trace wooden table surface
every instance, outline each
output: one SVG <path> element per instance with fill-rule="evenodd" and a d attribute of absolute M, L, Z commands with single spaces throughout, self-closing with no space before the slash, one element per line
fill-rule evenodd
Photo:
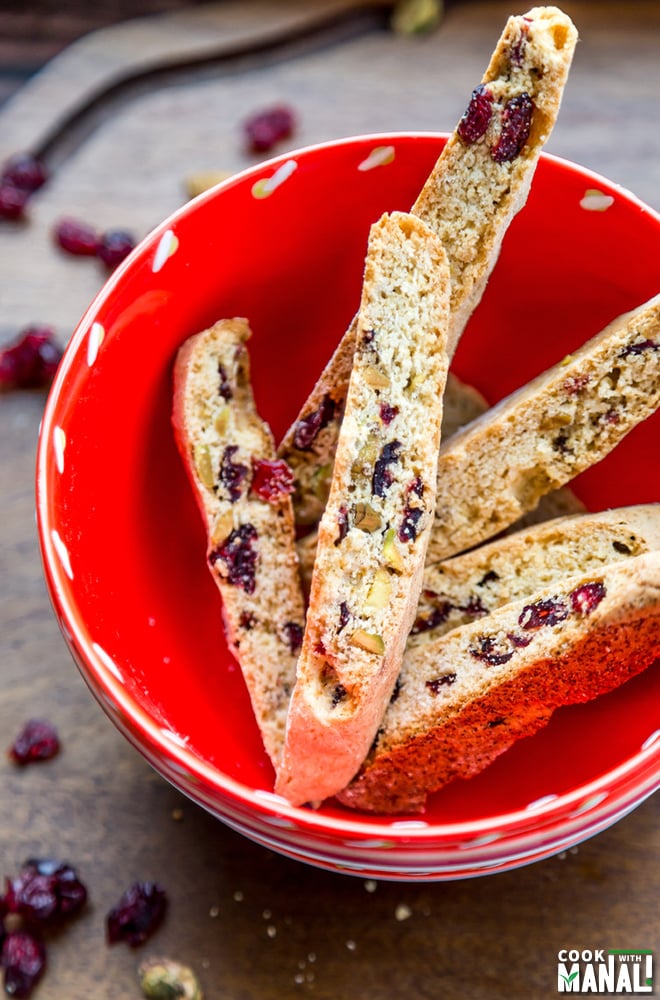
<path fill-rule="evenodd" d="M 26 717 L 48 716 L 60 730 L 63 752 L 49 763 L 19 769 L 0 756 L 0 876 L 14 874 L 27 856 L 59 856 L 77 865 L 91 896 L 84 913 L 48 940 L 49 970 L 34 996 L 48 1000 L 127 1000 L 139 997 L 136 964 L 147 955 L 165 954 L 194 966 L 209 1000 L 281 1000 L 307 995 L 320 1000 L 418 998 L 545 998 L 557 992 L 557 951 L 570 948 L 659 948 L 659 797 L 652 798 L 607 831 L 560 856 L 495 877 L 435 884 L 380 882 L 376 886 L 286 860 L 230 831 L 163 781 L 113 727 L 79 676 L 54 620 L 43 580 L 35 530 L 33 488 L 35 451 L 44 393 L 18 392 L 0 397 L 0 638 L 0 735 L 7 747 Z M 382 4 L 347 21 L 348 3 L 257 2 L 202 5 L 110 27 L 71 44 L 0 107 L 0 157 L 23 148 L 45 148 L 54 171 L 24 227 L 0 226 L 0 339 L 6 341 L 28 321 L 53 322 L 63 343 L 103 279 L 94 262 L 66 259 L 52 248 L 48 231 L 58 214 L 79 214 L 99 226 L 131 226 L 141 236 L 183 201 L 185 177 L 202 169 L 234 170 L 246 163 L 235 131 L 242 116 L 276 96 L 297 106 L 301 121 L 294 145 L 364 130 L 453 127 L 511 8 L 502 2 L 450 4 L 440 29 L 420 38 L 400 38 L 388 31 Z M 660 209 L 660 131 L 658 127 L 660 4 L 567 3 L 582 36 L 551 151 L 574 159 L 620 182 Z M 171 899 L 166 923 L 140 951 L 104 943 L 104 915 L 131 881 L 160 881 Z"/>

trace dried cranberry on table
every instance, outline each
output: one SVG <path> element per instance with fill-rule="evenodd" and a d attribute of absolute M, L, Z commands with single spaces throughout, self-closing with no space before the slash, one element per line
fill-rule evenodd
<path fill-rule="evenodd" d="M 55 339 L 54 330 L 48 326 L 35 325 L 24 328 L 15 341 L 0 351 L 0 391 L 5 390 L 31 388 L 40 388 L 48 386 L 53 379 L 62 356 L 62 350 Z"/>
<path fill-rule="evenodd" d="M 23 217 L 26 205 L 33 192 L 42 186 L 47 179 L 47 172 L 44 163 L 32 154 L 26 152 L 14 154 L 4 163 L 0 172 L 0 218 L 11 220 L 17 220 Z"/>
<path fill-rule="evenodd" d="M 27 721 L 9 749 L 10 756 L 17 764 L 26 764 L 50 759 L 59 752 L 60 746 L 57 731 L 51 723 L 43 719 L 32 719 Z"/>
<path fill-rule="evenodd" d="M 138 947 L 150 937 L 163 920 L 167 909 L 168 901 L 165 891 L 154 882 L 135 882 L 123 894 L 118 902 L 109 912 L 106 919 L 107 938 L 110 945 L 123 941 L 131 947 Z"/>
<path fill-rule="evenodd" d="M 97 251 L 98 235 L 95 229 L 87 223 L 72 217 L 64 217 L 58 221 L 54 228 L 53 235 L 56 244 L 67 253 L 77 256 L 96 256 Z"/>
<path fill-rule="evenodd" d="M 279 142 L 291 136 L 295 128 L 295 117 L 292 109 L 285 105 L 275 105 L 252 115 L 243 122 L 243 128 L 249 151 L 256 153 L 269 151 Z"/>
<path fill-rule="evenodd" d="M 77 872 L 71 865 L 52 858 L 37 859 L 33 858 L 27 860 L 16 878 L 7 878 L 4 904 L 6 912 L 18 914 L 31 923 L 44 923 L 62 917 L 69 916 L 80 910 L 87 900 L 87 889 L 80 879 Z"/>
<path fill-rule="evenodd" d="M 41 187 L 49 177 L 45 164 L 36 156 L 28 152 L 21 152 L 12 155 L 4 162 L 0 176 L 0 183 L 7 182 L 31 193 Z"/>
<path fill-rule="evenodd" d="M 73 217 L 64 217 L 55 224 L 52 237 L 60 248 L 71 255 L 96 257 L 104 263 L 107 268 L 114 269 L 135 247 L 136 239 L 130 232 L 120 229 L 107 230 L 100 233 L 89 223 Z"/>
<path fill-rule="evenodd" d="M 4 989 L 7 994 L 17 997 L 28 997 L 46 969 L 46 949 L 40 933 L 43 928 L 75 913 L 82 908 L 87 899 L 87 890 L 73 867 L 54 858 L 32 858 L 25 861 L 17 877 L 6 878 L 6 892 L 0 899 L 0 964 L 4 970 Z"/>
<path fill-rule="evenodd" d="M 135 247 L 136 241 L 132 234 L 124 230 L 109 230 L 101 234 L 96 249 L 97 256 L 108 268 L 113 269 L 121 263 Z"/>
<path fill-rule="evenodd" d="M 4 972 L 4 989 L 8 995 L 18 998 L 26 998 L 30 996 L 34 987 L 41 978 L 46 968 L 46 951 L 43 943 L 35 932 L 21 929 L 9 931 L 4 937 L 0 959 Z"/>
<path fill-rule="evenodd" d="M 31 192 L 18 187 L 9 181 L 0 180 L 0 217 L 7 220 L 14 221 L 21 219 L 24 215 L 25 208 L 29 199 Z"/>

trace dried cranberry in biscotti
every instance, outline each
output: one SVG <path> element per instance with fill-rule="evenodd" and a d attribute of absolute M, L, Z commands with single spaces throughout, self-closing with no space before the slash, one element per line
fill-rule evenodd
<path fill-rule="evenodd" d="M 220 482 L 226 489 L 231 503 L 236 503 L 241 496 L 243 485 L 248 473 L 248 467 L 243 464 L 234 462 L 233 458 L 238 449 L 238 445 L 227 445 L 224 450 L 220 468 Z"/>
<path fill-rule="evenodd" d="M 330 423 L 335 414 L 335 404 L 330 396 L 326 394 L 317 409 L 311 413 L 301 418 L 296 424 L 293 441 L 295 447 L 300 450 L 306 450 L 312 445 L 319 432 Z"/>
<path fill-rule="evenodd" d="M 524 147 L 529 137 L 534 106 L 532 99 L 526 92 L 512 98 L 506 103 L 502 115 L 500 136 L 490 152 L 496 163 L 510 162 L 518 156 Z"/>
<path fill-rule="evenodd" d="M 389 487 L 393 481 L 393 477 L 390 466 L 396 463 L 400 457 L 401 441 L 394 440 L 385 444 L 382 449 L 379 457 L 375 462 L 372 480 L 372 492 L 374 496 L 384 497 Z"/>
<path fill-rule="evenodd" d="M 284 460 L 252 459 L 252 474 L 251 491 L 261 499 L 271 503 L 276 503 L 292 493 L 295 487 L 294 476 L 292 471 Z"/>
<path fill-rule="evenodd" d="M 223 562 L 227 570 L 226 578 L 229 583 L 238 587 L 248 594 L 254 593 L 256 572 L 257 552 L 253 549 L 252 544 L 258 537 L 258 533 L 252 524 L 247 523 L 233 529 L 224 542 L 209 554 L 209 562 L 212 567 L 219 561 Z"/>
<path fill-rule="evenodd" d="M 486 85 L 480 84 L 473 92 L 468 106 L 459 123 L 456 130 L 459 137 L 466 145 L 471 145 L 480 139 L 486 132 L 492 117 L 493 107 L 492 109 L 493 97 Z"/>
<path fill-rule="evenodd" d="M 558 598 L 552 599 L 548 598 L 524 607 L 518 619 L 518 624 L 524 629 L 537 629 L 542 627 L 553 626 L 565 620 L 569 614 L 569 609 L 563 600 Z"/>
<path fill-rule="evenodd" d="M 481 636 L 478 640 L 479 646 L 469 650 L 471 656 L 492 666 L 497 665 L 501 665 L 507 662 L 513 657 L 515 650 L 510 649 L 508 644 L 504 645 L 502 641 L 490 636 Z"/>

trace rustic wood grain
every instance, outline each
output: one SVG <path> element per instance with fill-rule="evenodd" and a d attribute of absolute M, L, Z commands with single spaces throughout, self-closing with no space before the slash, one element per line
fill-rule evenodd
<path fill-rule="evenodd" d="M 162 781 L 113 727 L 82 682 L 61 637 L 43 582 L 34 521 L 33 480 L 36 442 L 45 395 L 32 392 L 0 396 L 0 733 L 6 747 L 26 717 L 44 714 L 58 726 L 64 746 L 58 759 L 22 770 L 0 755 L 0 876 L 13 873 L 29 855 L 57 855 L 77 865 L 91 892 L 88 908 L 66 930 L 49 938 L 49 971 L 35 995 L 38 1000 L 130 1000 L 139 996 L 135 969 L 142 956 L 165 953 L 196 968 L 209 1000 L 281 1000 L 303 996 L 334 1000 L 357 994 L 364 1000 L 391 1000 L 395 997 L 522 1000 L 555 996 L 558 948 L 615 947 L 656 948 L 660 945 L 657 913 L 660 798 L 651 799 L 606 832 L 561 856 L 505 874 L 443 884 L 379 883 L 371 893 L 362 880 L 321 871 L 279 857 L 229 830 Z M 22 322 L 56 321 L 63 341 L 103 279 L 94 262 L 65 260 L 49 244 L 49 226 L 60 213 L 76 211 L 100 225 L 132 225 L 140 235 L 183 201 L 183 178 L 194 169 L 235 169 L 246 163 L 234 130 L 240 117 L 272 93 L 303 106 L 297 143 L 370 129 L 451 128 L 510 8 L 498 2 L 452 5 L 441 31 L 421 39 L 399 39 L 380 29 L 239 73 L 200 78 L 143 94 L 119 107 L 62 160 L 54 178 L 36 201 L 29 226 L 0 229 L 0 332 L 5 340 Z M 583 34 L 552 148 L 611 176 L 660 208 L 660 136 L 655 128 L 660 77 L 657 47 L 660 13 L 656 4 L 578 3 L 566 5 Z M 104 915 L 134 879 L 154 879 L 166 886 L 171 902 L 167 920 L 154 939 L 137 952 L 104 943 Z M 52 90 L 57 114 L 70 87 L 79 95 L 98 82 L 81 50 L 70 79 Z M 0 128 L 6 150 L 22 145 L 27 133 Z M 34 111 L 32 142 L 47 116 L 42 107 Z M 91 39 L 94 53 L 103 52 L 103 39 Z M 164 123 L 171 114 L 177 126 L 167 134 Z"/>

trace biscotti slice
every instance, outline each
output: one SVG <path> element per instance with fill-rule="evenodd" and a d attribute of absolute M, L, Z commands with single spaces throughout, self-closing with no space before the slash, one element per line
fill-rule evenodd
<path fill-rule="evenodd" d="M 275 790 L 295 804 L 320 801 L 344 787 L 360 765 L 374 737 L 399 672 L 404 645 L 415 614 L 435 500 L 434 489 L 442 416 L 442 398 L 448 367 L 446 336 L 449 307 L 449 282 L 446 256 L 435 234 L 411 215 L 396 212 L 371 227 L 358 325 L 358 340 L 328 501 L 321 523 L 305 632 L 289 712 L 284 752 Z"/>
<path fill-rule="evenodd" d="M 189 339 L 180 349 L 175 362 L 173 420 L 176 440 L 206 526 L 208 540 L 207 563 L 222 597 L 222 610 L 229 647 L 241 666 L 265 747 L 274 765 L 280 762 L 288 704 L 294 683 L 297 655 L 301 645 L 304 625 L 304 606 L 295 547 L 291 499 L 292 477 L 284 462 L 277 460 L 271 431 L 256 411 L 250 380 L 249 357 L 246 344 L 251 332 L 245 319 L 228 319 Z"/>
<path fill-rule="evenodd" d="M 519 600 L 577 573 L 597 571 L 609 564 L 660 549 L 660 503 L 656 503 L 561 517 L 503 537 L 453 558 L 426 566 L 416 619 L 408 640 L 408 649 L 437 638 L 454 628 L 483 617 L 505 604 Z"/>
<path fill-rule="evenodd" d="M 577 31 L 569 18 L 555 7 L 535 7 L 523 15 L 509 18 L 480 85 L 474 91 L 466 111 L 448 141 L 411 210 L 439 236 L 447 252 L 451 276 L 451 307 L 447 349 L 451 358 L 469 318 L 480 299 L 499 254 L 500 247 L 511 220 L 526 201 L 540 153 L 554 126 L 577 40 Z M 294 510 L 298 525 L 316 524 L 324 507 L 355 346 L 356 329 L 354 320 L 277 451 L 291 467 L 295 476 Z"/>
<path fill-rule="evenodd" d="M 396 697 L 389 705 L 376 741 L 359 774 L 339 798 L 345 804 L 361 810 L 388 813 L 423 811 L 427 795 L 454 779 L 474 777 L 517 740 L 541 729 L 559 706 L 587 701 L 616 687 L 651 664 L 660 653 L 660 552 L 651 552 L 568 579 L 518 602 L 508 604 L 481 620 L 455 629 L 438 639 L 406 652 Z"/>
<path fill-rule="evenodd" d="M 660 296 L 621 316 L 576 351 L 477 418 L 441 447 L 438 465 L 437 506 L 427 559 L 436 562 L 472 547 L 503 530 L 536 505 L 542 496 L 566 483 L 611 452 L 629 431 L 654 412 L 660 404 Z"/>

